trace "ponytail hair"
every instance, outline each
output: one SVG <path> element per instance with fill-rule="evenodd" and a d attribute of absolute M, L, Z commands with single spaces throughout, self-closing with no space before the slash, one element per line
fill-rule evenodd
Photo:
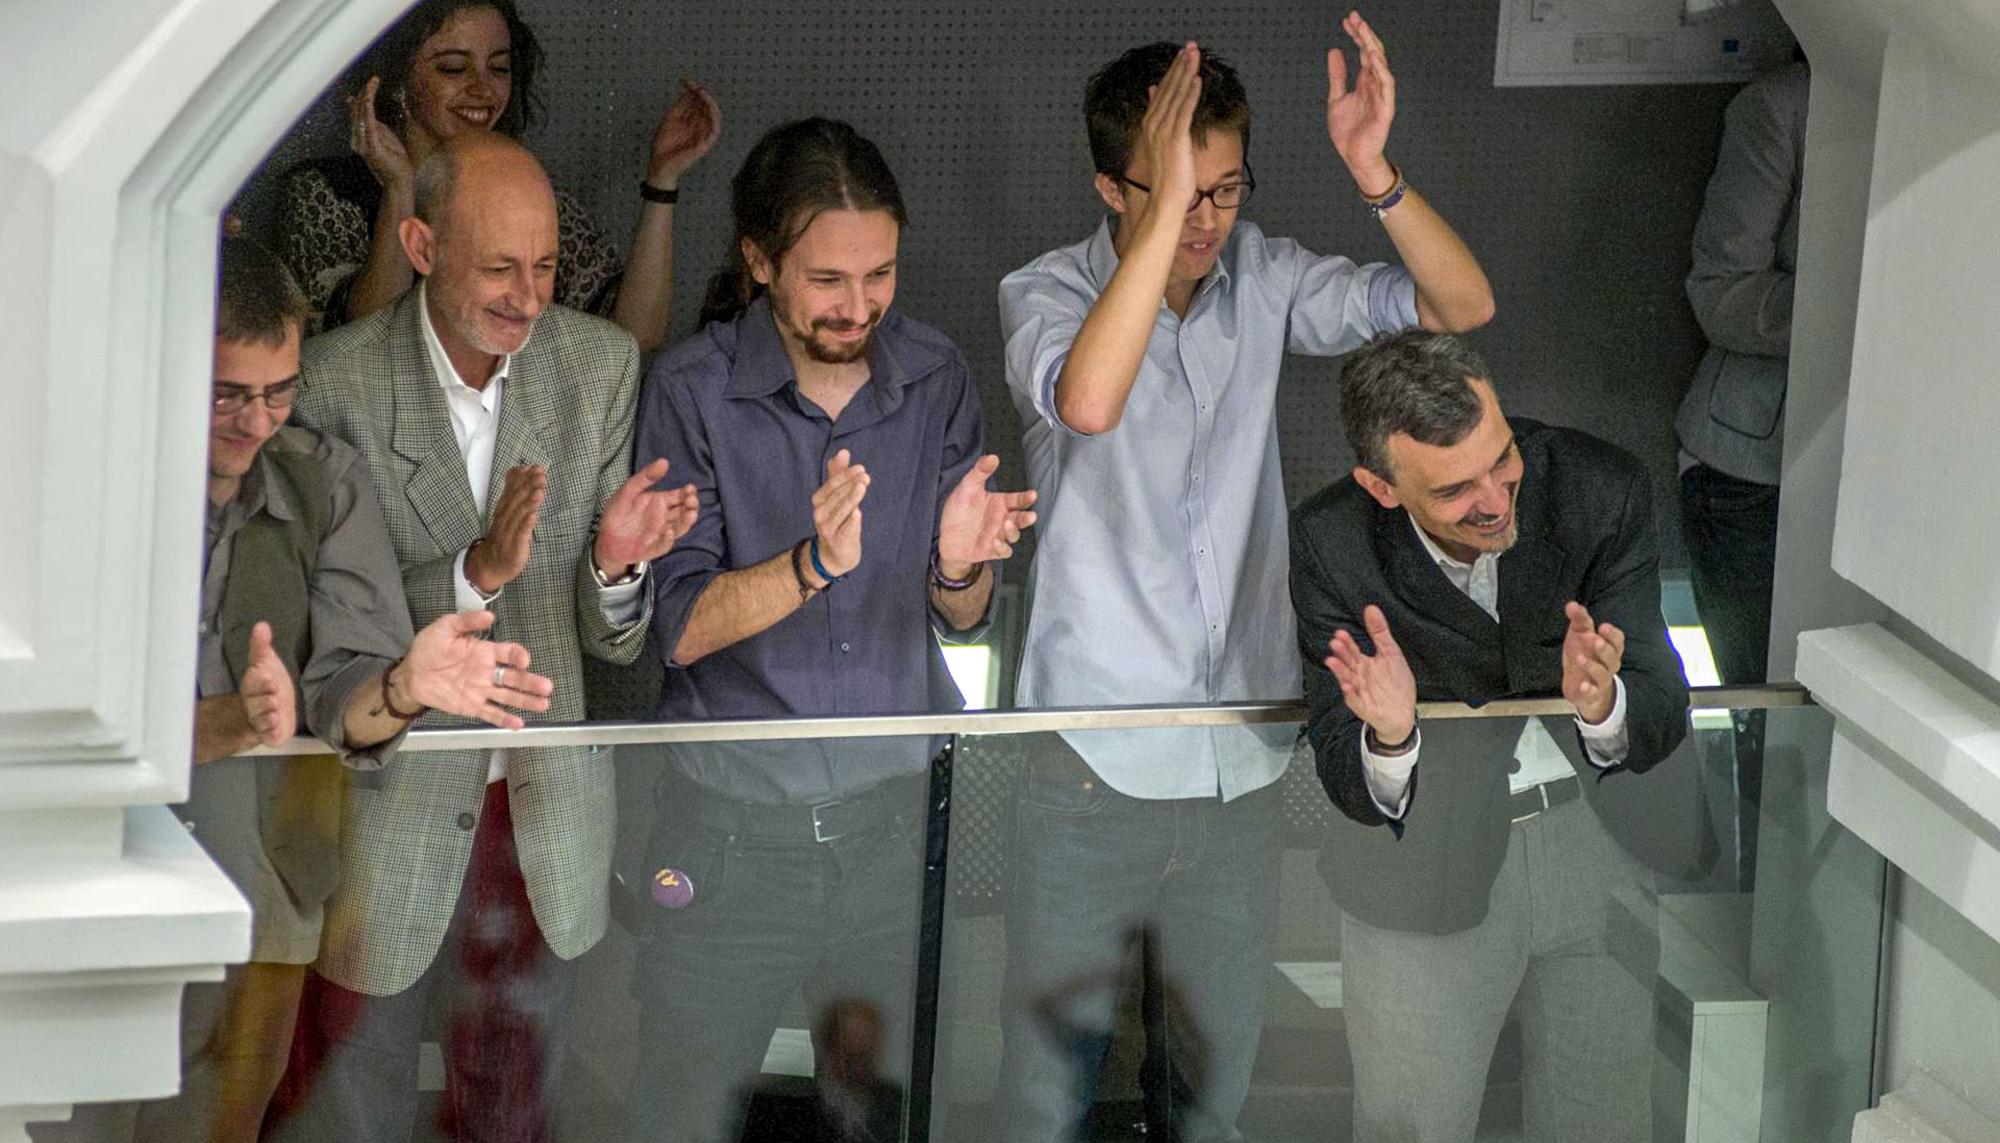
<path fill-rule="evenodd" d="M 907 225 L 907 213 L 896 182 L 878 148 L 845 122 L 815 117 L 782 124 L 768 131 L 752 149 L 731 181 L 731 205 L 734 230 L 727 265 L 709 280 L 699 322 L 730 321 L 741 315 L 764 289 L 755 279 L 741 249 L 745 238 L 756 246 L 775 269 L 819 214 L 829 210 L 886 211 L 901 225 Z"/>

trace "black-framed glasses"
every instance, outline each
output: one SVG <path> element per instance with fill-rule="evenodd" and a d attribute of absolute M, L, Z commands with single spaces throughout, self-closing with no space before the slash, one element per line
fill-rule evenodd
<path fill-rule="evenodd" d="M 1247 203 L 1256 187 L 1254 177 L 1246 163 L 1244 170 L 1244 178 L 1238 181 L 1221 184 L 1207 190 L 1198 190 L 1188 207 L 1190 213 L 1196 209 L 1203 200 L 1209 200 L 1218 210 L 1228 210 L 1240 208 Z M 1151 187 L 1121 174 L 1117 176 L 1118 181 L 1148 194 L 1152 193 Z"/>
<path fill-rule="evenodd" d="M 273 414 L 289 409 L 294 400 L 296 381 L 286 379 L 254 393 L 249 387 L 234 383 L 218 382 L 213 385 L 213 411 L 215 415 L 224 416 L 235 414 L 254 401 L 261 399 Z"/>

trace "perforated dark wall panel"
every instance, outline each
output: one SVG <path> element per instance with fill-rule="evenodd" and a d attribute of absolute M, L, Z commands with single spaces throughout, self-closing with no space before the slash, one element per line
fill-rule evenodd
<path fill-rule="evenodd" d="M 995 300 L 998 278 L 1042 251 L 1084 237 L 1098 218 L 1078 105 L 1085 76 L 1124 48 L 1150 39 L 1194 37 L 1230 58 L 1243 74 L 1255 111 L 1253 158 L 1261 187 L 1249 213 L 1267 230 L 1364 260 L 1391 257 L 1390 244 L 1361 207 L 1324 134 L 1324 51 L 1338 36 L 1336 8 L 1300 0 L 1054 3 L 654 0 L 607 3 L 530 0 L 522 6 L 547 47 L 547 125 L 529 140 L 560 184 L 580 195 L 621 244 L 634 219 L 647 139 L 683 77 L 700 77 L 723 105 L 726 132 L 715 153 L 688 179 L 679 213 L 676 338 L 690 331 L 703 284 L 727 250 L 726 181 L 761 130 L 781 119 L 819 112 L 847 117 L 881 145 L 899 176 L 914 219 L 905 236 L 898 306 L 949 331 L 968 351 L 984 388 L 991 443 L 1009 462 L 1002 477 L 1018 481 L 1019 426 L 1004 390 Z M 1681 562 L 1674 520 L 1672 414 L 1701 347 L 1681 292 L 1689 235 L 1731 87 L 1492 88 L 1496 8 L 1490 1 L 1402 0 L 1366 10 L 1388 46 L 1401 100 L 1390 153 L 1481 256 L 1498 294 L 1499 318 L 1477 337 L 1513 410 L 1598 432 L 1644 457 L 1658 478 L 1662 536 L 1670 563 Z M 1351 462 L 1337 427 L 1337 362 L 1293 358 L 1282 395 L 1281 431 L 1288 488 L 1295 500 L 1347 470 Z M 269 169 L 345 146 L 344 110 L 329 99 L 278 150 Z M 243 208 L 254 229 L 269 224 L 269 188 L 253 184 Z"/>

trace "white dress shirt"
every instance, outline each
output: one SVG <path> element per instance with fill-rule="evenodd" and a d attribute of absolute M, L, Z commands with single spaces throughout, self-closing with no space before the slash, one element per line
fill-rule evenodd
<path fill-rule="evenodd" d="M 474 389 L 461 378 L 437 335 L 428 311 L 426 285 L 420 282 L 420 322 L 426 351 L 445 399 L 457 446 L 463 457 L 473 501 L 482 518 L 486 518 L 502 397 L 511 366 L 511 355 L 502 357 L 483 389 Z M 636 622 L 644 608 L 640 596 L 644 577 L 636 577 L 631 583 L 605 588 L 599 602 L 606 619 L 614 626 L 624 627 Z M 468 549 L 459 553 L 455 566 L 454 587 L 456 605 L 459 611 L 486 610 L 501 594 L 483 595 L 470 581 L 464 568 Z M 488 784 L 506 777 L 509 751 L 499 748 L 489 753 Z"/>
<path fill-rule="evenodd" d="M 1421 744 L 1420 729 L 1406 752 L 1391 756 L 1378 755 L 1370 747 L 1366 723 L 1361 727 L 1361 752 L 1366 782 L 1377 808 L 1392 820 L 1400 820 L 1408 808 L 1410 779 L 1418 760 Z M 1511 794 L 1572 775 L 1573 769 L 1539 718 L 1526 718 L 1513 754 L 1517 764 L 1508 776 Z M 1499 622 L 1498 583 L 1501 553 L 1482 553 L 1469 565 L 1450 556 L 1411 518 L 1411 525 L 1422 545 L 1453 585 Z M 1614 677 L 1615 697 L 1613 709 L 1603 722 L 1595 726 L 1576 719 L 1589 762 L 1602 769 L 1622 761 L 1628 750 L 1626 695 L 1623 680 Z"/>

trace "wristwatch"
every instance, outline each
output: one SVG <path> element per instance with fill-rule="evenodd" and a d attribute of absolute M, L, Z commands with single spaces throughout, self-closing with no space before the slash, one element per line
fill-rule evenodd
<path fill-rule="evenodd" d="M 608 578 L 592 559 L 590 565 L 594 580 L 602 588 L 625 586 L 639 581 L 645 574 L 649 566 L 649 561 L 642 561 L 625 574 L 616 578 Z"/>

